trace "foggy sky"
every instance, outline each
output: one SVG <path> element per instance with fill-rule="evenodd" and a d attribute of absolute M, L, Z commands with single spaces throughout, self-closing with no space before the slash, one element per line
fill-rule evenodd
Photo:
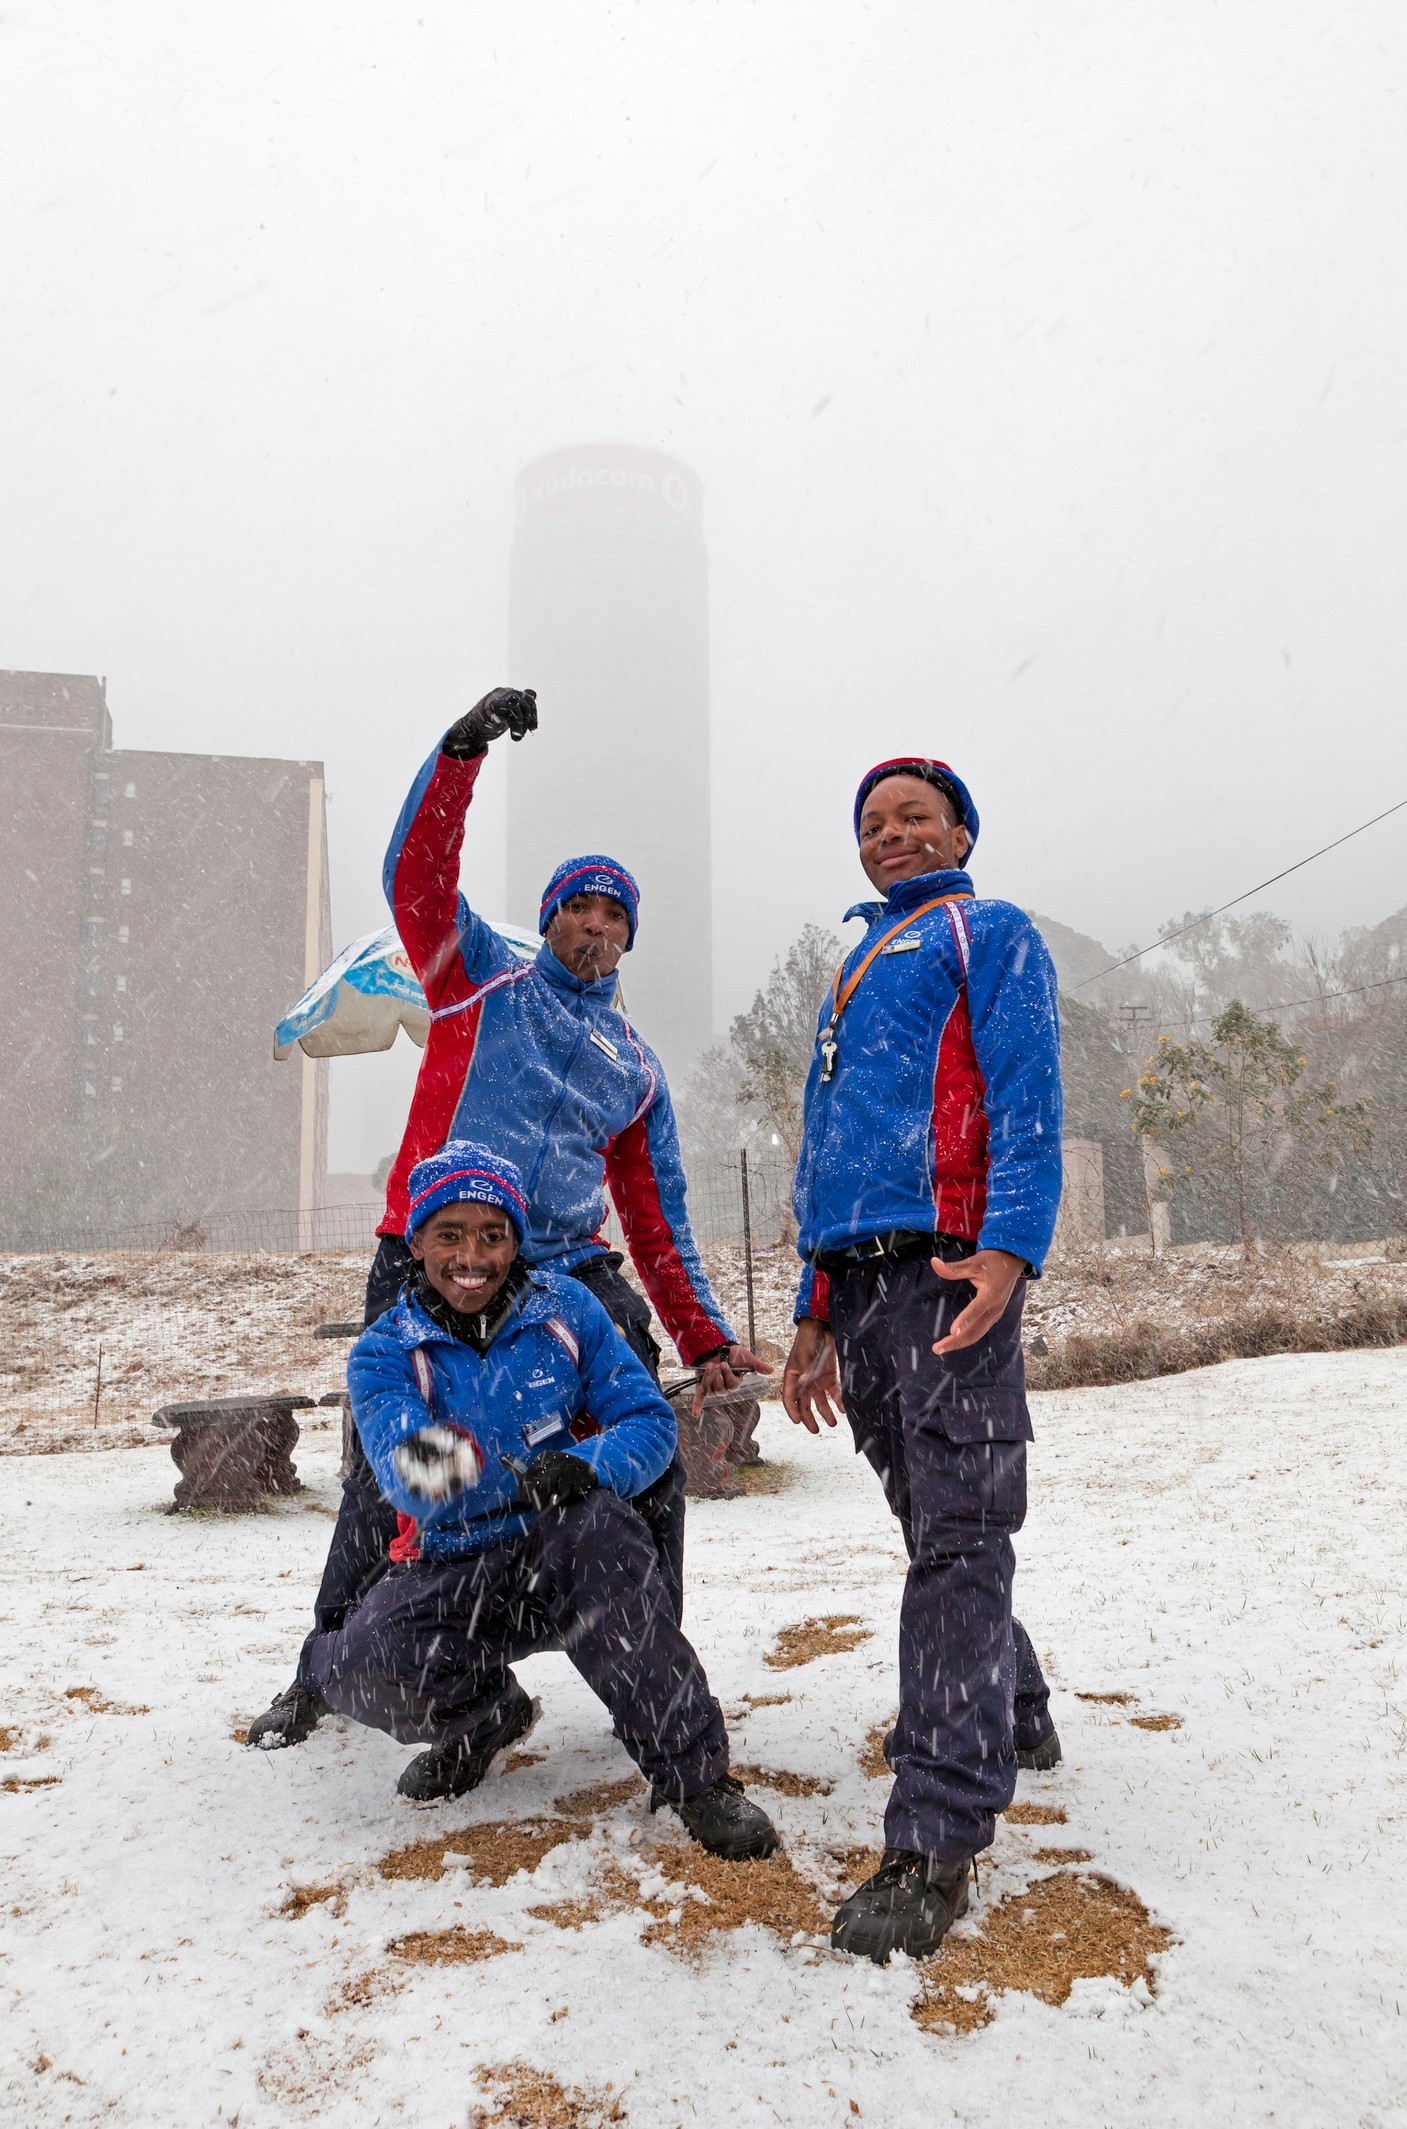
<path fill-rule="evenodd" d="M 716 1000 L 720 1028 L 808 917 L 833 923 L 863 888 L 848 827 L 851 791 L 869 761 L 913 746 L 947 755 L 970 779 L 984 816 L 976 883 L 1116 944 L 1149 939 L 1166 915 L 1224 899 L 1407 792 L 1404 648 L 1406 26 L 1400 7 L 1329 0 L 1084 0 L 547 4 L 64 4 L 0 17 L 0 665 L 106 674 L 119 745 L 326 758 L 337 943 L 383 921 L 378 864 L 399 796 L 440 728 L 504 673 L 512 477 L 524 460 L 563 443 L 628 440 L 678 453 L 701 472 L 712 567 Z M 1407 902 L 1406 830 L 1393 821 L 1269 894 L 1265 904 L 1324 935 Z M 399 1133 L 377 1106 L 387 1066 L 359 1059 L 339 1068 L 334 1166 L 368 1165 Z M 503 903 L 502 769 L 481 782 L 464 884 L 489 914 Z"/>

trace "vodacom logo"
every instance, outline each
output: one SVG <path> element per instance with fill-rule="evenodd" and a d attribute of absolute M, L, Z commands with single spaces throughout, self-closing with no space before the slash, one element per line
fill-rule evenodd
<path fill-rule="evenodd" d="M 584 462 L 556 472 L 522 480 L 518 485 L 516 519 L 520 523 L 533 506 L 539 506 L 559 496 L 584 493 L 628 493 L 658 498 L 670 512 L 683 513 L 689 508 L 691 499 L 689 484 L 682 474 L 671 470 L 658 477 L 644 470 Z"/>

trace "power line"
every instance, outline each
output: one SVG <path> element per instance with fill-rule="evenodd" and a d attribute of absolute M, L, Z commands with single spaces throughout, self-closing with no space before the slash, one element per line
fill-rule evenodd
<path fill-rule="evenodd" d="M 1189 923 L 1114 963 L 1076 985 L 1077 990 L 1126 966 L 1159 947 L 1168 944 L 1289 875 L 1407 806 L 1405 798 L 1359 826 L 1215 909 L 1203 913 Z"/>
<path fill-rule="evenodd" d="M 1250 1010 L 1257 1014 L 1288 1010 L 1299 1006 L 1317 1004 L 1334 999 L 1356 996 L 1397 983 L 1407 982 L 1407 973 L 1360 986 L 1323 993 L 1291 1001 L 1283 1001 Z M 1210 1011 L 1204 1014 L 1161 1022 L 1165 1026 L 1188 1027 L 1204 1023 L 1218 1017 L 1218 1012 Z"/>

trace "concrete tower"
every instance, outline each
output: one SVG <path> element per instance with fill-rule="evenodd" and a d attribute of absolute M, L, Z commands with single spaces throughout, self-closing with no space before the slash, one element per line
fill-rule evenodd
<path fill-rule="evenodd" d="M 510 679 L 539 690 L 541 732 L 508 751 L 508 917 L 535 927 L 542 888 L 556 864 L 571 854 L 603 852 L 624 862 L 640 881 L 640 938 L 620 970 L 628 1011 L 674 1075 L 685 1073 L 712 1039 L 712 983 L 707 578 L 698 477 L 675 459 L 644 449 L 608 444 L 560 451 L 532 462 L 518 477 L 510 594 Z"/>

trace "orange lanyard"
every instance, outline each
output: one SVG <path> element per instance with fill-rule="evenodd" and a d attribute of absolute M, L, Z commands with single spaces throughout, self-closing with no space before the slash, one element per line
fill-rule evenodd
<path fill-rule="evenodd" d="M 833 977 L 829 1023 L 818 1036 L 822 1058 L 822 1082 L 832 1079 L 838 1045 L 835 1039 L 841 1014 L 850 1001 L 873 962 L 897 935 L 905 930 L 925 914 L 945 904 L 973 898 L 967 895 L 955 894 L 935 898 L 908 913 L 885 933 L 866 954 L 848 979 L 842 984 L 843 962 Z"/>

